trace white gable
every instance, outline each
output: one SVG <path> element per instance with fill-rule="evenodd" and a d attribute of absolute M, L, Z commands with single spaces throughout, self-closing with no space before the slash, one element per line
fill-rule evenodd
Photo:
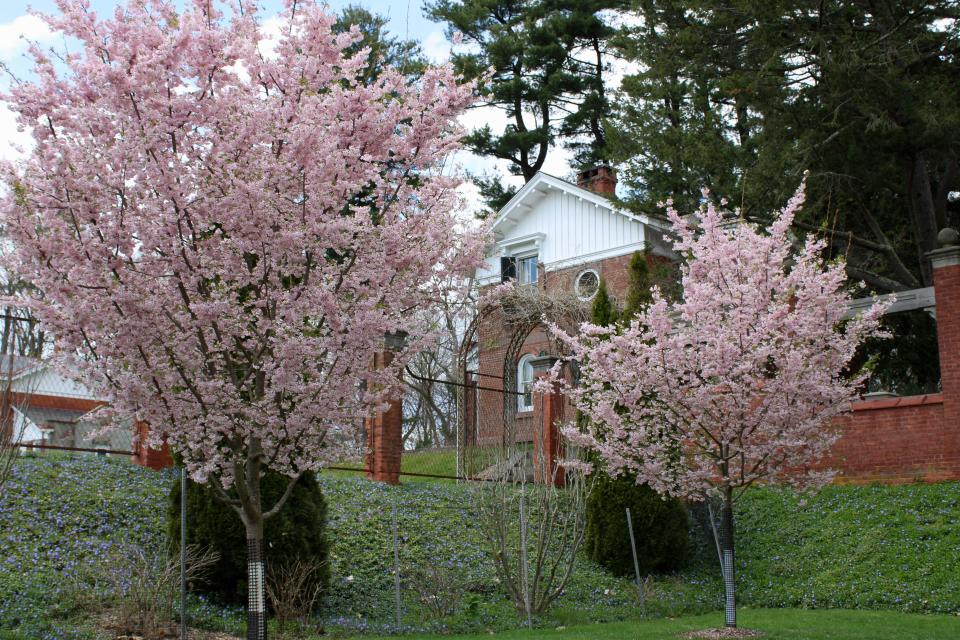
<path fill-rule="evenodd" d="M 14 391 L 43 395 L 89 399 L 98 399 L 91 391 L 83 385 L 63 375 L 52 367 L 47 365 L 41 365 L 16 377 L 12 384 Z"/>
<path fill-rule="evenodd" d="M 617 208 L 603 196 L 540 172 L 528 182 L 500 212 L 493 225 L 495 243 L 488 255 L 487 265 L 477 273 L 481 284 L 500 280 L 500 257 L 536 254 L 547 271 L 555 270 L 643 249 L 646 243 L 660 244 L 662 224 Z"/>

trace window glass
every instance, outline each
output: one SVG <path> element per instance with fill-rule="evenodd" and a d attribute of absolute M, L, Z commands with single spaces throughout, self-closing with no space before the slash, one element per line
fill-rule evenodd
<path fill-rule="evenodd" d="M 532 356 L 527 355 L 522 358 L 518 365 L 518 392 L 524 395 L 518 396 L 518 404 L 520 410 L 528 410 L 533 408 L 532 388 L 534 380 L 534 374 L 532 362 Z"/>
<path fill-rule="evenodd" d="M 592 270 L 587 270 L 579 273 L 575 281 L 575 291 L 578 298 L 582 300 L 587 300 L 592 299 L 599 289 L 599 278 L 596 272 Z"/>
<path fill-rule="evenodd" d="M 518 259 L 519 282 L 522 284 L 535 284 L 538 280 L 538 255 L 533 255 Z"/>

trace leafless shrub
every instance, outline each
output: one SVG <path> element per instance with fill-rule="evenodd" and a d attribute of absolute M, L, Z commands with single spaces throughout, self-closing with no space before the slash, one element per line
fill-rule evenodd
<path fill-rule="evenodd" d="M 18 425 L 17 417 L 29 403 L 30 396 L 36 391 L 37 383 L 36 378 L 16 381 L 18 375 L 40 361 L 35 358 L 18 354 L 11 350 L 15 344 L 19 346 L 25 338 L 21 336 L 16 340 L 18 323 L 11 321 L 10 308 L 6 308 L 6 315 L 0 315 L 0 326 L 2 333 L 0 340 L 0 404 L 0 495 L 13 470 L 13 465 L 19 454 L 23 436 L 23 427 Z"/>
<path fill-rule="evenodd" d="M 582 301 L 572 292 L 560 289 L 543 289 L 527 285 L 516 285 L 512 287 L 502 287 L 494 303 L 498 306 L 504 322 L 509 325 L 521 325 L 530 323 L 539 324 L 545 319 L 557 323 L 574 327 L 590 319 L 590 303 Z"/>
<path fill-rule="evenodd" d="M 520 615 L 536 615 L 545 611 L 563 591 L 571 576 L 579 549 L 584 539 L 586 497 L 588 493 L 587 480 L 582 473 L 567 473 L 565 486 L 559 488 L 553 484 L 514 484 L 505 476 L 495 481 L 485 483 L 477 489 L 478 522 L 487 546 L 493 558 L 497 576 Z"/>
<path fill-rule="evenodd" d="M 323 574 L 324 564 L 320 562 L 312 562 L 298 558 L 291 561 L 269 564 L 266 577 L 266 594 L 281 634 L 285 633 L 289 625 L 294 624 L 299 632 L 304 629 L 310 616 L 319 606 L 323 593 Z M 323 628 L 315 630 L 321 634 Z"/>
<path fill-rule="evenodd" d="M 107 603 L 111 605 L 114 616 L 113 625 L 117 632 L 127 635 L 137 634 L 147 638 L 162 638 L 167 636 L 176 620 L 180 579 L 180 555 L 154 555 L 135 545 L 117 545 L 105 558 L 101 558 L 92 568 L 97 582 L 107 587 Z M 187 547 L 187 581 L 192 582 L 205 576 L 218 559 L 218 553 L 194 547 Z"/>
<path fill-rule="evenodd" d="M 467 593 L 475 589 L 476 581 L 467 574 L 463 560 L 455 557 L 444 559 L 429 556 L 405 563 L 401 570 L 407 588 L 414 593 L 431 618 L 442 618 L 456 613 L 460 608 Z"/>

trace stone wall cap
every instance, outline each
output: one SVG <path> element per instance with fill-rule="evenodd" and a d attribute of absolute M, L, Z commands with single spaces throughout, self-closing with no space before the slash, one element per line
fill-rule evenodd
<path fill-rule="evenodd" d="M 955 247 L 960 245 L 960 233 L 958 230 L 948 227 L 946 227 L 938 233 L 937 239 L 940 246 L 945 248 L 948 247 Z"/>
<path fill-rule="evenodd" d="M 934 269 L 945 267 L 960 265 L 960 245 L 952 244 L 946 244 L 940 248 L 932 251 L 926 254 L 930 260 L 931 264 Z M 942 242 L 945 238 L 949 242 L 952 237 L 944 231 L 954 231 L 951 229 L 944 229 L 938 237 Z"/>

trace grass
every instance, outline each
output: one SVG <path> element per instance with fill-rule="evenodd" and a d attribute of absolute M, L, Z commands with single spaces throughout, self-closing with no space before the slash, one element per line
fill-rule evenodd
<path fill-rule="evenodd" d="M 931 485 L 831 487 L 804 502 L 792 492 L 766 488 L 748 492 L 737 506 L 737 570 L 744 625 L 770 623 L 771 638 L 938 638 L 936 627 L 960 619 L 841 611 L 831 609 L 874 609 L 892 612 L 959 614 L 960 603 L 960 482 Z M 505 638 L 534 638 L 538 635 L 509 635 L 523 623 L 496 582 L 490 559 L 478 533 L 469 486 L 446 482 L 408 482 L 397 488 L 325 472 L 319 478 L 329 504 L 332 584 L 324 619 L 330 635 L 382 634 L 395 631 L 393 600 L 393 509 L 397 514 L 401 574 L 404 578 L 402 631 L 409 633 L 469 633 L 506 632 Z M 163 548 L 165 505 L 173 474 L 148 471 L 125 462 L 93 457 L 21 458 L 0 505 L 0 638 L 92 638 L 65 598 L 72 583 L 82 580 L 84 567 L 101 561 L 114 544 L 135 544 L 153 552 Z M 714 613 L 710 620 L 691 617 L 720 609 L 721 589 L 713 543 L 694 525 L 695 560 L 679 574 L 656 577 L 648 602 L 647 617 L 683 620 L 596 627 L 598 633 L 630 633 L 629 637 L 645 638 L 686 625 L 720 624 Z M 577 635 L 580 625 L 638 620 L 637 599 L 630 580 L 615 578 L 584 558 L 579 560 L 563 597 L 534 623 L 545 630 L 565 625 L 569 637 L 606 637 L 601 635 Z M 432 564 L 445 567 L 452 579 L 465 581 L 460 605 L 454 615 L 431 619 L 406 580 L 406 567 Z M 196 597 L 191 603 L 191 618 L 207 629 L 237 630 L 243 627 L 243 613 Z M 766 613 L 753 607 L 816 608 L 811 615 L 825 621 L 823 630 L 807 623 L 804 610 Z M 415 469 L 435 468 L 436 461 L 413 454 L 404 458 Z M 839 633 L 858 633 L 858 629 L 881 629 L 872 635 L 827 635 L 834 614 Z M 907 635 L 913 623 L 933 626 L 927 635 Z M 903 636 L 887 632 L 903 620 Z"/>
<path fill-rule="evenodd" d="M 425 476 L 403 475 L 403 482 L 453 482 L 457 470 L 456 449 L 441 450 L 406 451 L 401 458 L 401 474 L 425 474 Z M 325 474 L 341 478 L 353 477 L 360 478 L 365 477 L 363 461 L 350 461 L 337 464 L 338 469 L 324 471 Z M 445 476 L 451 479 L 428 477 L 426 476 Z"/>
<path fill-rule="evenodd" d="M 828 608 L 883 608 L 914 612 L 960 613 L 960 491 L 960 483 L 894 485 L 890 486 L 830 486 L 806 500 L 790 491 L 770 488 L 748 492 L 737 509 L 739 586 L 743 600 L 756 606 Z"/>
<path fill-rule="evenodd" d="M 960 617 L 945 615 L 927 615 L 872 611 L 830 610 L 747 609 L 739 612 L 738 622 L 741 627 L 763 631 L 765 640 L 875 640 L 879 639 L 902 640 L 952 640 L 960 636 Z M 674 640 L 683 632 L 723 626 L 722 614 L 715 613 L 681 618 L 576 626 L 531 631 L 517 630 L 502 633 L 446 636 L 447 640 L 477 640 L 493 638 L 500 640 Z M 424 640 L 437 636 L 414 635 L 402 636 L 403 640 Z"/>
<path fill-rule="evenodd" d="M 456 449 L 449 450 L 431 450 L 404 452 L 401 461 L 401 473 L 415 473 L 456 477 Z M 431 478 L 419 478 L 415 476 L 410 476 L 404 480 L 415 481 L 431 481 Z"/>

